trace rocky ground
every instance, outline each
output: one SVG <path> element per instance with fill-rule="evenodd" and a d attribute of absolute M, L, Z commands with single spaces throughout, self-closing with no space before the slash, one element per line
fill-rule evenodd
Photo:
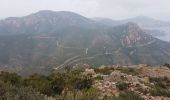
<path fill-rule="evenodd" d="M 94 87 L 99 91 L 100 91 L 99 99 L 103 100 L 106 97 L 119 97 L 120 94 L 124 92 L 127 93 L 130 91 L 136 94 L 145 100 L 170 100 L 170 68 L 169 68 L 166 66 L 156 66 L 152 67 L 147 65 L 143 65 L 123 66 L 115 65 L 111 67 L 109 67 L 101 66 L 100 68 L 92 69 L 86 69 L 84 73 L 85 74 L 92 74 L 92 76 L 96 79 L 94 84 L 93 87 Z"/>

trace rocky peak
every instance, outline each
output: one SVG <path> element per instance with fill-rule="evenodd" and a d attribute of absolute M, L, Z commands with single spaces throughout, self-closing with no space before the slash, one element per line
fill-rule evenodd
<path fill-rule="evenodd" d="M 130 22 L 126 24 L 125 25 L 126 29 L 125 30 L 127 35 L 128 35 L 132 36 L 133 39 L 133 36 L 138 36 L 139 34 L 143 33 L 143 30 L 135 23 Z"/>
<path fill-rule="evenodd" d="M 149 36 L 147 36 L 143 30 L 135 23 L 130 22 L 126 24 L 125 25 L 125 29 L 124 33 L 122 37 L 122 40 L 121 41 L 123 46 L 130 47 L 136 45 L 138 45 L 139 43 L 139 45 L 144 43 L 145 40 L 147 40 L 148 42 Z"/>

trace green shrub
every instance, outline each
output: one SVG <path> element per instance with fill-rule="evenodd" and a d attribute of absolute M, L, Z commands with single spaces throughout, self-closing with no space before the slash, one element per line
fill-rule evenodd
<path fill-rule="evenodd" d="M 83 89 L 89 89 L 92 85 L 92 80 L 90 78 L 84 77 L 81 79 L 76 81 L 74 87 L 76 89 L 82 90 Z"/>
<path fill-rule="evenodd" d="M 29 87 L 25 87 L 19 86 L 21 87 L 12 86 L 11 84 L 7 83 L 5 83 L 1 81 L 0 84 L 0 100 L 45 100 L 45 97 L 33 89 L 34 88 Z"/>
<path fill-rule="evenodd" d="M 170 68 L 170 64 L 166 63 L 162 66 L 165 66 L 169 68 Z"/>
<path fill-rule="evenodd" d="M 96 77 L 94 78 L 97 80 L 103 80 L 103 77 L 99 75 Z"/>
<path fill-rule="evenodd" d="M 116 100 L 145 100 L 139 96 L 139 95 L 132 91 L 124 91 L 126 92 L 121 92 L 119 95 L 118 99 Z"/>
<path fill-rule="evenodd" d="M 134 68 L 123 68 L 121 69 L 120 70 L 120 71 L 127 74 L 136 75 L 138 74 L 138 70 L 137 70 Z"/>
<path fill-rule="evenodd" d="M 107 75 L 112 74 L 110 73 L 114 71 L 114 68 L 112 67 L 106 67 L 101 69 L 97 68 L 96 67 L 95 72 L 98 73 L 105 75 Z"/>
<path fill-rule="evenodd" d="M 170 91 L 165 89 L 161 89 L 161 88 L 156 87 L 152 89 L 151 88 L 150 92 L 152 96 L 159 96 L 170 97 Z"/>
<path fill-rule="evenodd" d="M 166 89 L 169 87 L 169 83 L 170 83 L 169 79 L 166 77 L 157 77 L 159 78 L 155 77 L 151 77 L 149 78 L 150 82 L 154 83 L 156 87 Z"/>
<path fill-rule="evenodd" d="M 116 83 L 116 87 L 120 90 L 126 90 L 128 87 L 128 83 L 127 83 L 123 81 L 120 81 Z"/>
<path fill-rule="evenodd" d="M 98 91 L 94 88 L 91 88 L 86 90 L 80 91 L 67 91 L 67 93 L 63 95 L 60 95 L 56 96 L 56 99 L 59 100 L 97 100 L 98 95 Z"/>
<path fill-rule="evenodd" d="M 20 85 L 21 81 L 21 77 L 15 73 L 3 72 L 1 72 L 0 75 L 0 80 L 6 83 L 9 83 L 13 85 Z"/>

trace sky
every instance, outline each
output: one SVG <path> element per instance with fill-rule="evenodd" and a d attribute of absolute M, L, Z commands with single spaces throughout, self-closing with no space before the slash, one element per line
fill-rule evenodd
<path fill-rule="evenodd" d="M 170 20 L 170 0 L 0 0 L 0 19 L 6 18 L 9 17 L 18 17 L 23 16 L 43 10 L 63 11 L 72 11 L 78 13 L 82 15 L 90 18 L 97 17 L 106 17 L 114 19 L 123 19 L 138 16 L 146 16 L 158 19 L 165 20 Z"/>

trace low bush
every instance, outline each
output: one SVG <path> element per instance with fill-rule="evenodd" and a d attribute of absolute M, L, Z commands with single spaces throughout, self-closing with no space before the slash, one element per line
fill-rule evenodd
<path fill-rule="evenodd" d="M 128 87 L 128 83 L 127 83 L 123 81 L 120 81 L 116 83 L 116 87 L 120 90 L 126 90 Z"/>
<path fill-rule="evenodd" d="M 118 99 L 116 100 L 145 100 L 139 96 L 139 95 L 132 91 L 124 91 L 126 92 L 121 92 L 119 95 Z"/>
<path fill-rule="evenodd" d="M 159 96 L 170 97 L 170 91 L 165 89 L 157 88 L 158 87 L 151 89 L 150 92 L 152 96 Z"/>

